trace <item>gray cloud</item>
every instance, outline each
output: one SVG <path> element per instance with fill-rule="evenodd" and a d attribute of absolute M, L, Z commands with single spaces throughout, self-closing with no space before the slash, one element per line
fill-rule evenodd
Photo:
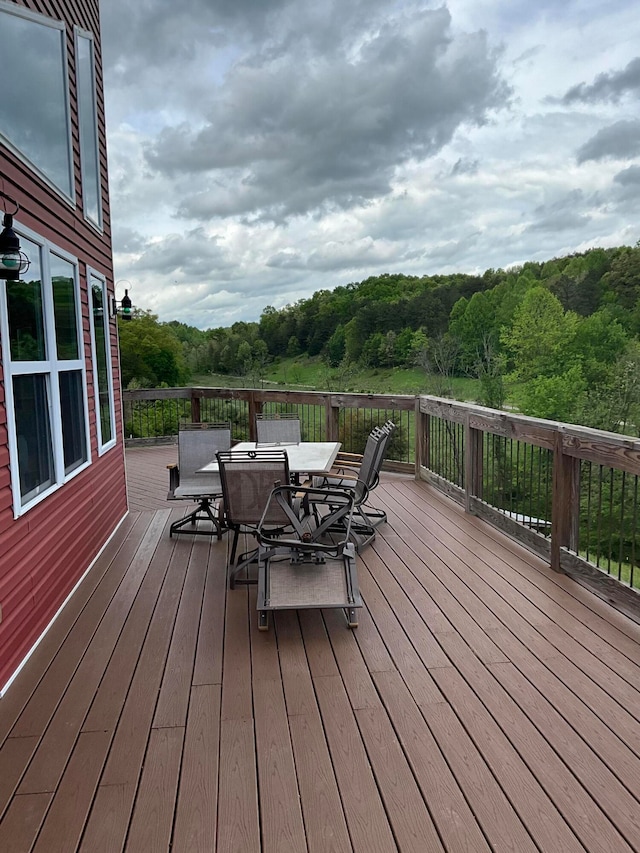
<path fill-rule="evenodd" d="M 623 202 L 630 201 L 636 201 L 640 196 L 640 166 L 631 166 L 614 175 L 614 183 L 619 189 L 618 199 Z"/>
<path fill-rule="evenodd" d="M 471 175 L 477 173 L 479 165 L 479 160 L 468 160 L 460 158 L 455 163 L 451 171 L 452 176 Z"/>
<path fill-rule="evenodd" d="M 133 273 L 159 273 L 165 276 L 183 276 L 195 281 L 200 281 L 220 277 L 222 270 L 225 278 L 229 277 L 229 272 L 235 267 L 229 259 L 224 249 L 220 247 L 217 237 L 210 237 L 199 227 L 182 235 L 169 235 L 156 242 L 147 242 L 136 261 L 130 265 Z"/>
<path fill-rule="evenodd" d="M 390 20 L 372 35 L 364 29 L 330 56 L 292 53 L 273 61 L 254 54 L 235 64 L 208 109 L 206 127 L 195 130 L 186 123 L 162 130 L 147 150 L 147 160 L 152 169 L 168 175 L 201 173 L 202 191 L 183 198 L 179 211 L 180 216 L 202 219 L 233 215 L 252 215 L 280 221 L 287 216 L 313 211 L 349 208 L 388 193 L 397 165 L 428 157 L 445 145 L 462 124 L 484 124 L 490 111 L 504 106 L 510 92 L 498 73 L 496 54 L 490 50 L 484 33 L 452 38 L 449 13 L 444 8 Z"/>
<path fill-rule="evenodd" d="M 228 44 L 237 33 L 258 35 L 264 29 L 266 20 L 276 10 L 286 5 L 290 0 L 183 0 L 178 4 L 169 0 L 155 0 L 151 3 L 143 2 L 132 3 L 127 0 L 110 0 L 102 5 L 102 32 L 107 72 L 116 71 L 125 81 L 133 69 L 151 66 L 162 67 L 175 60 L 189 61 L 197 44 L 203 42 L 216 49 Z M 136 81 L 129 79 L 131 86 Z"/>
<path fill-rule="evenodd" d="M 640 187 L 640 166 L 631 166 L 615 175 L 614 181 L 624 186 L 633 187 Z"/>
<path fill-rule="evenodd" d="M 537 207 L 533 212 L 535 220 L 525 228 L 529 232 L 558 232 L 585 228 L 591 216 L 582 210 L 589 209 L 593 206 L 593 200 L 586 200 L 582 190 L 577 189 L 550 203 Z"/>
<path fill-rule="evenodd" d="M 602 73 L 597 75 L 593 83 L 589 85 L 583 82 L 569 89 L 561 99 L 561 103 L 568 105 L 578 102 L 589 103 L 595 103 L 605 101 L 617 103 L 624 94 L 629 93 L 640 95 L 640 58 L 635 58 L 629 62 L 623 71 Z"/>
<path fill-rule="evenodd" d="M 640 121 L 621 120 L 608 127 L 601 129 L 577 151 L 577 163 L 583 163 L 590 160 L 602 160 L 607 158 L 620 159 L 627 159 L 632 158 L 640 154 Z"/>

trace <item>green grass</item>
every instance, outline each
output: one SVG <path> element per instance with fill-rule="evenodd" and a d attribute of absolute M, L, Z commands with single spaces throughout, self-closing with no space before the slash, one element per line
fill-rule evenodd
<path fill-rule="evenodd" d="M 268 366 L 263 378 L 258 380 L 255 376 L 232 377 L 221 374 L 193 376 L 193 384 L 214 387 L 241 387 L 282 388 L 293 390 L 310 390 L 355 393 L 402 394 L 429 394 L 447 397 L 439 380 L 428 375 L 420 368 L 334 369 L 330 368 L 318 358 L 286 358 Z M 451 381 L 451 395 L 454 400 L 477 401 L 479 386 L 478 380 L 454 377 Z"/>

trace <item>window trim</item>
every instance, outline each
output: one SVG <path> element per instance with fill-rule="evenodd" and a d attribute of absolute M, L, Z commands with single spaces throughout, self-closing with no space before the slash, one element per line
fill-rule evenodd
<path fill-rule="evenodd" d="M 92 464 L 86 374 L 85 345 L 82 320 L 82 296 L 79 273 L 79 263 L 77 258 L 24 226 L 20 226 L 14 221 L 15 232 L 39 246 L 42 289 L 43 323 L 48 357 L 46 361 L 11 361 L 8 308 L 6 285 L 0 288 L 0 333 L 2 337 L 2 358 L 7 417 L 7 426 L 14 518 L 20 517 L 71 480 Z M 20 484 L 13 378 L 21 375 L 44 375 L 48 391 L 48 401 L 52 446 L 54 483 L 28 500 L 23 501 Z M 53 291 L 51 278 L 50 253 L 72 265 L 74 284 L 79 357 L 75 359 L 57 359 L 57 349 Z M 64 441 L 62 431 L 62 413 L 60 401 L 59 375 L 64 372 L 75 372 L 81 373 L 86 459 L 66 474 L 64 462 Z"/>
<path fill-rule="evenodd" d="M 74 30 L 74 41 L 76 72 L 76 89 L 80 159 L 84 219 L 101 233 L 103 233 L 104 221 L 103 217 L 102 182 L 99 136 L 99 128 L 97 104 L 97 86 L 95 42 L 94 34 L 75 25 Z M 97 170 L 98 221 L 87 213 L 85 186 L 87 182 L 86 167 L 86 148 L 87 144 L 82 133 L 82 106 L 80 94 L 81 83 L 80 79 L 79 52 L 78 46 L 80 39 L 85 39 L 90 43 L 91 70 L 92 116 L 95 135 L 95 154 Z"/>
<path fill-rule="evenodd" d="M 108 290 L 107 277 L 87 264 L 86 272 L 89 312 L 94 394 L 95 415 L 98 457 L 117 446 L 117 439 L 115 413 L 115 396 L 113 370 L 110 308 L 111 304 L 111 297 Z M 107 376 L 110 407 L 112 437 L 110 441 L 103 443 L 101 423 L 97 356 L 96 341 L 91 292 L 93 278 L 102 284 L 105 333 L 108 346 Z"/>
<path fill-rule="evenodd" d="M 76 202 L 75 183 L 75 171 L 71 111 L 69 75 L 69 64 L 65 23 L 4 0 L 0 0 L 0 14 L 5 12 L 48 27 L 61 31 L 64 93 L 64 103 L 67 133 L 67 157 L 69 172 L 70 193 L 58 185 L 31 160 L 29 156 L 18 147 L 0 131 L 0 142 L 15 156 L 32 171 L 63 200 L 74 208 Z"/>

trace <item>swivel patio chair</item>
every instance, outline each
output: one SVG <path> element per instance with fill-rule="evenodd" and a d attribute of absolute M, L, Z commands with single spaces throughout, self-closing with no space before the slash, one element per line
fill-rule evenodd
<path fill-rule="evenodd" d="M 388 444 L 396 427 L 391 421 L 381 427 L 374 427 L 368 437 L 359 467 L 354 469 L 344 465 L 333 466 L 332 473 L 313 478 L 313 486 L 316 491 L 316 496 L 309 499 L 310 506 L 317 514 L 317 505 L 329 502 L 331 498 L 323 496 L 323 490 L 343 489 L 353 495 L 354 507 L 351 534 L 358 551 L 374 540 L 377 527 L 388 519 L 384 510 L 367 505 L 371 493 L 378 485 L 380 472 Z"/>
<path fill-rule="evenodd" d="M 258 551 L 257 546 L 236 557 L 240 534 L 256 535 L 260 521 L 274 531 L 285 531 L 290 524 L 290 517 L 278 506 L 272 507 L 272 512 L 264 519 L 264 510 L 272 490 L 276 486 L 289 484 L 290 475 L 286 450 L 266 449 L 243 451 L 221 451 L 217 456 L 222 485 L 224 518 L 228 528 L 233 531 L 233 539 L 229 561 L 229 586 L 233 589 L 237 583 L 256 583 L 255 578 L 238 578 L 239 574 L 257 560 Z"/>
<path fill-rule="evenodd" d="M 259 630 L 268 630 L 268 612 L 279 609 L 340 608 L 345 611 L 348 627 L 357 628 L 356 609 L 362 606 L 357 579 L 355 549 L 353 543 L 349 541 L 354 504 L 353 495 L 342 489 L 326 490 L 322 496 L 325 511 L 321 514 L 299 516 L 295 502 L 302 497 L 304 502 L 313 502 L 318 493 L 311 487 L 277 486 L 271 493 L 257 532 L 259 545 L 257 605 Z M 274 530 L 271 519 L 278 511 L 289 519 L 287 530 Z"/>
<path fill-rule="evenodd" d="M 216 452 L 230 448 L 231 442 L 231 427 L 229 423 L 187 423 L 180 425 L 178 436 L 178 465 L 169 465 L 169 491 L 166 499 L 197 502 L 197 506 L 193 511 L 171 525 L 169 535 L 184 533 L 207 535 L 216 535 L 219 540 L 226 530 L 217 505 L 222 495 L 222 487 L 219 473 L 198 473 L 198 469 L 215 459 Z M 210 522 L 210 526 L 197 525 L 197 522 Z"/>
<path fill-rule="evenodd" d="M 327 478 L 333 478 L 334 483 L 336 478 L 353 479 L 357 479 L 363 460 L 365 454 L 359 453 L 354 453 L 340 450 L 332 466 L 331 472 L 327 473 Z M 373 430 L 381 430 L 387 432 L 389 440 L 397 428 L 393 421 L 387 420 L 382 426 L 376 425 Z M 383 458 L 387 451 L 388 440 L 382 448 Z M 370 484 L 370 491 L 377 486 L 377 482 Z M 379 469 L 378 467 L 378 480 L 379 478 Z"/>
<path fill-rule="evenodd" d="M 277 413 L 271 414 L 261 413 L 256 415 L 256 437 L 258 445 L 274 445 L 299 444 L 301 440 L 301 426 L 299 416 L 294 413 Z"/>

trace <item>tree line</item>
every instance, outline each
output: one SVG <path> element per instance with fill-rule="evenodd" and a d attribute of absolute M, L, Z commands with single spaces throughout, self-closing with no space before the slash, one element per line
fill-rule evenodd
<path fill-rule="evenodd" d="M 259 375 L 271 361 L 286 357 L 321 356 L 332 369 L 347 366 L 403 368 L 418 365 L 439 378 L 444 395 L 453 376 L 471 376 L 479 380 L 479 403 L 501 409 L 507 400 L 525 414 L 623 432 L 637 431 L 640 420 L 640 242 L 635 247 L 598 248 L 543 262 L 528 262 L 514 269 L 488 269 L 481 275 L 456 274 L 417 277 L 389 273 L 323 291 L 280 309 L 267 305 L 258 321 L 202 331 L 178 322 L 160 323 L 151 313 L 136 311 L 135 322 L 120 325 L 122 375 L 125 388 L 186 384 L 194 374 Z"/>

